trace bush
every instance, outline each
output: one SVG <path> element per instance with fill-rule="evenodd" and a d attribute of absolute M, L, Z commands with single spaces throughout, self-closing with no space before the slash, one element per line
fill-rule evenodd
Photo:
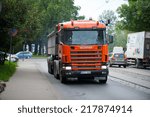
<path fill-rule="evenodd" d="M 4 64 L 6 55 L 5 52 L 0 51 L 0 65 L 3 65 Z"/>
<path fill-rule="evenodd" d="M 4 65 L 0 65 L 0 81 L 8 81 L 11 76 L 13 75 L 16 70 L 16 68 L 17 64 L 12 62 L 9 63 L 8 61 L 5 61 Z"/>

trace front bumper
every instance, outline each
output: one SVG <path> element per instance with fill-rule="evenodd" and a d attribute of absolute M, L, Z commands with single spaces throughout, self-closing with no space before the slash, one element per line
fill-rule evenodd
<path fill-rule="evenodd" d="M 70 70 L 66 71 L 68 70 L 63 70 L 62 73 L 62 75 L 68 78 L 77 78 L 81 77 L 85 78 L 96 77 L 106 77 L 107 76 L 109 72 L 108 73 L 108 69 L 103 69 L 105 70 L 100 70 L 86 71 L 68 71 Z"/>
<path fill-rule="evenodd" d="M 127 62 L 125 61 L 111 61 L 110 64 L 115 65 L 127 65 Z"/>

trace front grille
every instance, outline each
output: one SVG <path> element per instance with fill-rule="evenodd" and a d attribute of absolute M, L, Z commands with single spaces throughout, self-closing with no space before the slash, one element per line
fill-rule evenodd
<path fill-rule="evenodd" d="M 100 64 L 102 60 L 102 52 L 101 47 L 100 49 L 94 50 L 81 50 L 81 49 L 79 50 L 71 49 L 71 57 L 72 69 L 75 70 L 100 70 L 101 68 L 101 64 Z"/>

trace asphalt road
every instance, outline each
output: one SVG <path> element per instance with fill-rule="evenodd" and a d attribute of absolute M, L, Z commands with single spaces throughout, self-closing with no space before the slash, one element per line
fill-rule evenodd
<path fill-rule="evenodd" d="M 140 69 L 135 68 L 134 66 L 130 66 L 126 68 L 120 68 L 116 66 L 111 67 L 109 69 L 110 73 L 109 75 L 112 80 L 118 81 L 124 84 L 135 88 L 148 93 L 150 94 L 150 68 L 144 69 L 140 68 Z"/>
<path fill-rule="evenodd" d="M 115 80 L 109 76 L 109 78 L 107 84 L 98 84 L 97 82 L 93 81 L 72 81 L 67 84 L 61 84 L 60 81 L 54 78 L 53 75 L 48 74 L 47 70 L 47 66 L 46 59 L 28 59 L 24 61 L 19 60 L 17 71 L 10 80 L 7 84 L 6 90 L 0 95 L 0 99 L 5 100 L 35 100 L 149 100 L 150 98 L 150 94 L 136 88 L 126 85 Z M 134 68 L 117 68 L 117 70 L 113 70 L 116 68 L 111 68 L 110 71 L 116 72 L 120 69 L 124 69 L 126 70 L 130 69 L 130 73 Z M 143 71 L 143 75 L 144 75 L 149 72 L 149 71 L 145 73 Z M 133 76 L 134 77 L 137 73 L 135 72 Z M 115 76 L 118 77 L 122 77 L 120 76 Z"/>

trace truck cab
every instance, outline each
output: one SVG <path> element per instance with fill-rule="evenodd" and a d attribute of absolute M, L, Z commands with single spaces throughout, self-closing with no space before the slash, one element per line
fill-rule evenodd
<path fill-rule="evenodd" d="M 54 74 L 54 77 L 58 78 L 63 83 L 70 79 L 95 79 L 102 83 L 106 83 L 107 82 L 108 70 L 107 64 L 108 60 L 108 41 L 106 38 L 106 25 L 97 21 L 89 20 L 81 20 L 73 21 L 73 20 L 68 22 L 60 23 L 56 26 L 56 31 L 55 31 L 48 35 L 48 52 L 49 56 L 47 61 L 48 65 L 48 69 L 49 73 Z"/>

